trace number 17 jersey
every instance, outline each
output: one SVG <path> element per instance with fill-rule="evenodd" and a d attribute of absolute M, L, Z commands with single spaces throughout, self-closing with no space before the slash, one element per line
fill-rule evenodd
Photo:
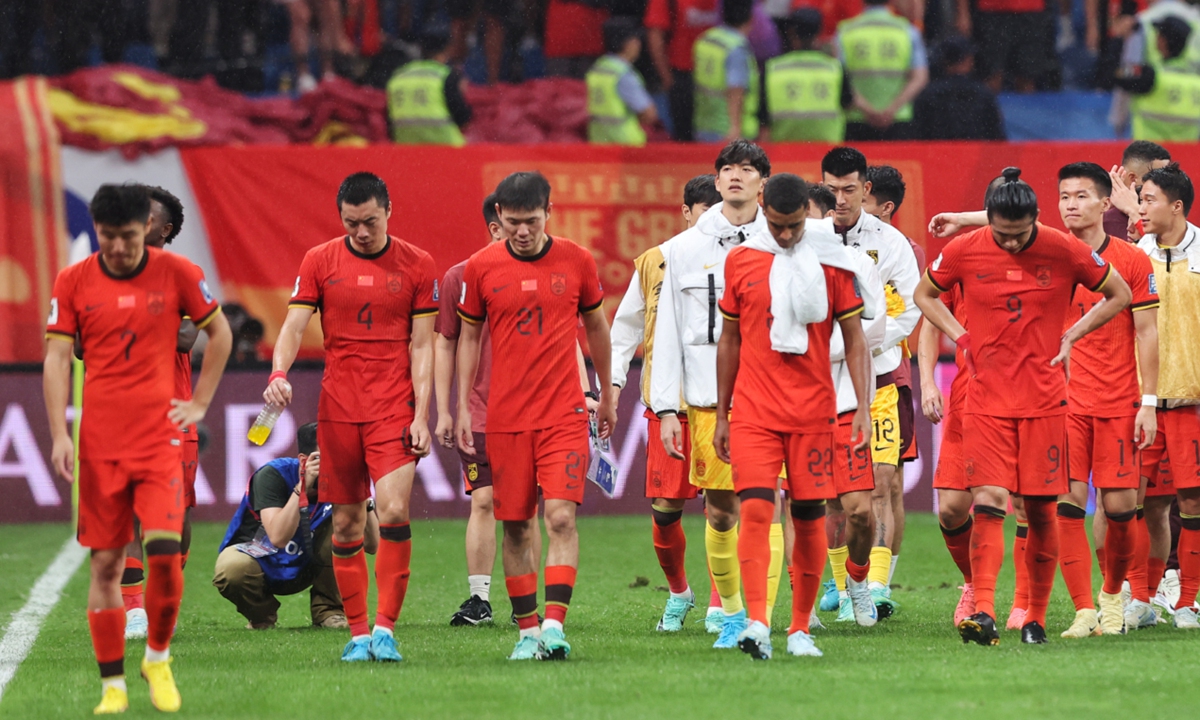
<path fill-rule="evenodd" d="M 576 359 L 578 314 L 603 310 L 603 293 L 592 253 L 569 240 L 548 237 L 543 251 L 536 256 L 519 256 L 511 251 L 507 242 L 497 242 L 474 254 L 467 262 L 458 309 L 462 319 L 475 325 L 487 321 L 492 341 L 491 387 L 488 402 L 487 433 L 513 433 L 542 429 L 587 418 Z"/>

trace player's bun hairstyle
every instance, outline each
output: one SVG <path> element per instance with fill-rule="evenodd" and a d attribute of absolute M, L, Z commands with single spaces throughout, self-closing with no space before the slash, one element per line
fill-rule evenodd
<path fill-rule="evenodd" d="M 688 181 L 684 188 L 683 197 L 683 204 L 689 207 L 699 204 L 703 204 L 710 207 L 722 201 L 720 194 L 715 185 L 716 175 L 706 174 L 697 176 Z"/>
<path fill-rule="evenodd" d="M 760 146 L 746 139 L 736 139 L 726 145 L 716 159 L 714 166 L 718 174 L 723 167 L 748 163 L 758 171 L 763 178 L 770 177 L 771 167 L 768 156 Z"/>
<path fill-rule="evenodd" d="M 1112 183 L 1110 174 L 1094 162 L 1075 162 L 1061 168 L 1058 176 L 1059 182 L 1069 179 L 1085 179 L 1093 181 L 1098 195 L 1102 198 L 1111 197 Z"/>
<path fill-rule="evenodd" d="M 1016 167 L 1006 167 L 1002 173 L 1002 182 L 990 192 L 986 209 L 989 220 L 996 216 L 1011 221 L 1016 221 L 1038 217 L 1038 203 L 1036 195 L 1031 187 L 1020 179 L 1021 169 Z"/>
<path fill-rule="evenodd" d="M 870 166 L 866 172 L 866 178 L 872 185 L 871 193 L 879 203 L 891 201 L 894 205 L 893 213 L 898 212 L 904 200 L 906 191 L 906 185 L 900 172 L 891 165 Z"/>
<path fill-rule="evenodd" d="M 364 204 L 372 199 L 376 200 L 380 207 L 386 209 L 390 207 L 390 201 L 387 187 L 383 180 L 375 174 L 367 172 L 357 172 L 345 178 L 339 188 L 337 195 L 337 206 L 340 212 L 344 204 L 355 206 Z"/>
<path fill-rule="evenodd" d="M 500 182 L 494 192 L 496 203 L 501 210 L 520 211 L 549 210 L 551 188 L 549 182 L 539 171 L 512 173 Z"/>
<path fill-rule="evenodd" d="M 793 173 L 783 173 L 774 176 L 767 182 L 763 195 L 763 206 L 785 215 L 789 215 L 801 210 L 807 210 L 809 193 L 809 184 Z"/>
<path fill-rule="evenodd" d="M 1170 202 L 1182 201 L 1185 216 L 1189 213 L 1194 201 L 1194 189 L 1191 180 L 1182 170 L 1176 161 L 1165 167 L 1152 170 L 1144 175 L 1143 182 L 1153 182 L 1164 194 Z"/>
<path fill-rule="evenodd" d="M 809 200 L 813 203 L 820 209 L 823 216 L 834 210 L 836 206 L 836 196 L 825 184 L 811 184 L 809 187 Z"/>
<path fill-rule="evenodd" d="M 837 177 L 845 177 L 852 174 L 857 173 L 860 180 L 865 180 L 868 167 L 866 156 L 853 147 L 843 146 L 834 148 L 826 153 L 822 160 L 821 167 L 822 173 Z"/>
<path fill-rule="evenodd" d="M 493 223 L 500 224 L 499 216 L 496 211 L 496 193 L 491 193 L 484 199 L 482 208 L 483 216 L 485 220 L 485 224 L 489 225 Z"/>
<path fill-rule="evenodd" d="M 751 20 L 753 12 L 753 0 L 725 0 L 723 7 L 723 21 L 725 25 L 735 28 L 740 27 Z"/>
<path fill-rule="evenodd" d="M 167 221 L 172 228 L 164 242 L 168 244 L 180 233 L 184 220 L 184 211 L 180 199 L 170 192 L 160 186 L 145 186 L 150 199 L 159 203 L 166 211 L 168 216 Z"/>
<path fill-rule="evenodd" d="M 1135 161 L 1139 161 L 1149 165 L 1155 161 L 1168 161 L 1172 159 L 1168 150 L 1159 144 L 1144 140 L 1137 140 L 1127 146 L 1122 155 L 1122 164 L 1126 166 Z"/>
<path fill-rule="evenodd" d="M 313 422 L 301 426 L 296 433 L 297 444 L 299 453 L 305 455 L 309 455 L 318 450 L 317 441 L 317 423 Z"/>
<path fill-rule="evenodd" d="M 150 212 L 150 197 L 144 185 L 130 183 L 128 184 L 106 184 L 101 186 L 94 195 L 89 206 L 89 211 L 94 222 L 99 225 L 118 227 L 134 222 L 144 223 L 148 221 Z"/>
<path fill-rule="evenodd" d="M 602 29 L 604 48 L 606 53 L 617 54 L 623 50 L 627 42 L 632 39 L 641 39 L 642 33 L 642 27 L 640 22 L 633 18 L 625 16 L 617 16 L 604 22 Z"/>

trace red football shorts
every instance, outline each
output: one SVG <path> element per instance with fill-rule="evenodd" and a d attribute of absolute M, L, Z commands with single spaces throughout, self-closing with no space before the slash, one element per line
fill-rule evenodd
<path fill-rule="evenodd" d="M 197 432 L 192 428 L 182 434 L 182 478 L 184 485 L 184 504 L 187 509 L 196 507 L 195 485 L 197 473 L 199 449 L 199 442 Z"/>
<path fill-rule="evenodd" d="M 644 415 L 648 421 L 647 440 L 645 497 L 653 499 L 692 499 L 698 496 L 700 490 L 689 482 L 690 473 L 691 439 L 686 416 L 678 416 L 683 429 L 684 460 L 673 459 L 667 452 L 661 440 L 661 419 L 648 409 Z"/>
<path fill-rule="evenodd" d="M 181 474 L 182 461 L 181 446 L 170 446 L 155 457 L 134 460 L 124 459 L 112 460 L 79 458 L 79 507 L 77 538 L 81 545 L 96 550 L 113 549 L 125 546 L 133 539 L 133 522 L 135 515 L 140 521 L 144 537 L 153 532 L 181 534 L 184 515 L 184 489 Z"/>
<path fill-rule="evenodd" d="M 852 435 L 852 423 L 855 412 L 851 411 L 840 415 L 834 431 L 835 454 L 834 477 L 836 494 L 840 496 L 853 492 L 874 490 L 873 467 L 870 446 L 870 427 L 868 427 L 867 447 L 857 451 L 853 450 Z"/>
<path fill-rule="evenodd" d="M 793 433 L 770 430 L 734 420 L 731 424 L 730 452 L 734 488 L 736 492 L 760 488 L 775 491 L 778 486 L 781 467 L 786 464 L 787 477 L 783 485 L 792 501 L 813 501 L 837 498 L 834 443 L 834 432 L 812 433 Z"/>
<path fill-rule="evenodd" d="M 536 516 L 539 489 L 546 500 L 567 500 L 582 505 L 589 455 L 589 440 L 586 419 L 547 428 L 513 433 L 488 433 L 489 457 L 492 466 L 494 516 L 500 521 L 526 521 Z"/>
<path fill-rule="evenodd" d="M 952 410 L 944 417 L 938 458 L 933 481 L 933 488 L 941 490 L 969 491 L 965 473 L 965 459 L 963 453 L 963 414 L 961 410 Z"/>
<path fill-rule="evenodd" d="M 1200 407 L 1194 406 L 1176 408 L 1157 411 L 1157 432 L 1154 443 L 1141 453 L 1141 472 L 1148 480 L 1146 496 L 1150 497 L 1173 496 L 1178 490 L 1200 487 Z"/>
<path fill-rule="evenodd" d="M 1019 419 L 967 414 L 963 421 L 964 470 L 968 487 L 994 486 L 1025 496 L 1056 496 L 1068 492 L 1067 444 L 1066 415 Z"/>
<path fill-rule="evenodd" d="M 458 452 L 462 467 L 464 492 L 469 495 L 476 489 L 493 486 L 493 482 L 491 466 L 488 459 L 486 447 L 486 433 L 473 432 L 473 439 L 475 451 L 473 455 L 465 452 L 459 447 Z"/>
<path fill-rule="evenodd" d="M 1135 417 L 1102 418 L 1068 414 L 1069 477 L 1071 481 L 1087 483 L 1090 474 L 1093 486 L 1102 489 L 1137 489 L 1140 482 L 1140 453 L 1133 439 L 1135 432 Z"/>
<path fill-rule="evenodd" d="M 362 423 L 351 423 L 323 420 L 318 421 L 318 446 L 321 452 L 321 467 L 319 485 L 319 499 L 320 503 L 355 504 L 367 500 L 370 496 L 372 480 L 377 480 L 398 469 L 416 461 L 411 445 L 410 429 L 414 418 L 411 413 L 395 415 L 386 419 Z"/>

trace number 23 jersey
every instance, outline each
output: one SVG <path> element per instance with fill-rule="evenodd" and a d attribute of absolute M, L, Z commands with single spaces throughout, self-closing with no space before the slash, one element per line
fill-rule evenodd
<path fill-rule="evenodd" d="M 317 419 L 341 422 L 364 423 L 413 412 L 414 397 L 411 374 L 410 344 L 413 318 L 437 315 L 438 295 L 434 262 L 429 253 L 409 243 L 389 236 L 386 247 L 371 256 L 356 251 L 345 235 L 309 249 L 302 263 L 289 306 L 319 309 L 326 357 Z"/>
<path fill-rule="evenodd" d="M 1076 284 L 1097 293 L 1108 280 L 1112 267 L 1081 240 L 1038 223 L 1024 249 L 1010 254 L 995 242 L 989 225 L 953 239 L 929 267 L 928 277 L 943 293 L 957 285 L 961 287 L 977 374 L 968 381 L 966 413 L 1009 418 L 1033 418 L 1067 413 L 1066 377 L 1064 367 L 1049 365 L 1059 351 L 1064 324 Z"/>
<path fill-rule="evenodd" d="M 146 247 L 140 266 L 127 276 L 111 276 L 98 253 L 61 271 L 56 279 L 46 337 L 73 343 L 76 333 L 80 334 L 85 365 L 84 412 L 81 427 L 80 456 L 89 459 L 136 459 L 156 456 L 180 437 L 178 431 L 167 419 L 172 397 L 182 399 L 176 391 L 176 343 L 182 316 L 191 316 L 198 328 L 204 328 L 221 311 L 198 268 L 184 257 Z"/>
<path fill-rule="evenodd" d="M 544 249 L 536 256 L 519 256 L 511 251 L 507 242 L 497 242 L 474 254 L 467 263 L 459 311 L 464 320 L 476 324 L 488 321 L 492 342 L 492 362 L 487 431 L 513 433 L 546 428 L 587 418 L 576 359 L 578 314 L 603 310 L 603 293 L 592 253 L 569 240 L 548 237 Z"/>

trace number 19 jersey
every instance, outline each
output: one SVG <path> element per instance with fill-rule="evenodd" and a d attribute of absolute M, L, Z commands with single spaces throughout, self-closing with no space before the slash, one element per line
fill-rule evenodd
<path fill-rule="evenodd" d="M 411 412 L 414 400 L 411 373 L 410 343 L 413 318 L 437 315 L 438 291 L 433 259 L 426 251 L 391 236 L 383 250 L 370 256 L 356 251 L 345 235 L 310 249 L 303 260 L 289 306 L 319 309 L 326 357 L 317 419 L 362 424 Z"/>
<path fill-rule="evenodd" d="M 603 310 L 603 293 L 592 253 L 567 239 L 548 237 L 541 254 L 527 257 L 513 253 L 506 242 L 497 242 L 474 254 L 467 262 L 458 309 L 461 318 L 476 325 L 487 321 L 492 341 L 491 387 L 488 402 L 487 433 L 513 433 L 542 429 L 587 418 L 576 360 L 578 314 Z"/>

